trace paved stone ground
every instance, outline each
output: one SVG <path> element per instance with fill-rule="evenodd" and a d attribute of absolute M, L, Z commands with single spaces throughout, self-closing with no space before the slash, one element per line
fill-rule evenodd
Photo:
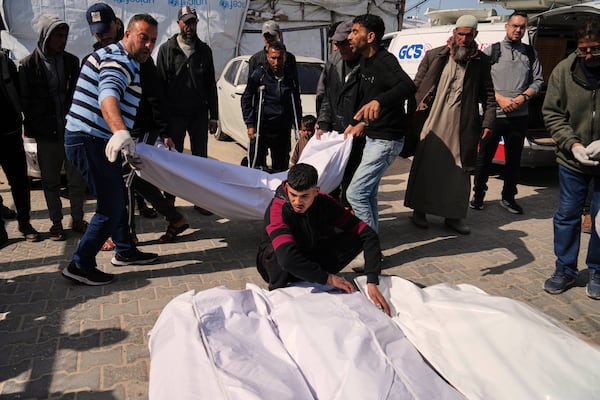
<path fill-rule="evenodd" d="M 38 185 L 32 192 L 32 224 L 44 233 L 45 241 L 30 244 L 22 240 L 14 220 L 7 223 L 11 243 L 0 250 L 0 399 L 146 399 L 148 394 L 149 358 L 147 335 L 163 307 L 176 296 L 190 290 L 201 290 L 221 285 L 240 290 L 248 281 L 265 287 L 254 267 L 254 259 L 261 223 L 257 221 L 234 222 L 215 216 L 200 216 L 186 201 L 178 200 L 177 204 L 193 226 L 174 243 L 160 246 L 156 241 L 167 226 L 164 220 L 137 218 L 141 249 L 160 253 L 160 264 L 139 267 L 113 267 L 109 261 L 113 253 L 100 253 L 98 263 L 104 270 L 119 274 L 116 283 L 102 287 L 86 287 L 73 284 L 60 276 L 59 270 L 67 265 L 80 236 L 70 233 L 67 242 L 48 241 L 49 222 L 42 192 Z M 422 285 L 444 282 L 473 284 L 490 293 L 520 300 L 548 314 L 591 341 L 600 343 L 600 302 L 586 298 L 584 284 L 587 274 L 583 272 L 580 285 L 558 296 L 547 295 L 542 289 L 543 281 L 553 272 L 552 217 L 557 201 L 556 169 L 524 170 L 518 199 L 527 212 L 521 216 L 510 215 L 498 205 L 501 180 L 494 176 L 484 212 L 470 210 L 468 221 L 474 231 L 468 236 L 457 236 L 445 229 L 441 219 L 430 218 L 430 229 L 424 230 L 412 226 L 402 201 L 411 161 L 398 159 L 383 179 L 380 190 L 381 236 L 385 257 L 385 273 L 398 275 Z M 210 142 L 211 156 L 237 163 L 244 153 L 235 144 Z M 8 184 L 2 183 L 0 192 L 8 205 L 13 206 Z M 86 203 L 87 219 L 91 218 L 95 202 L 91 199 Z M 350 279 L 353 275 L 349 266 L 343 273 Z M 70 226 L 70 217 L 64 217 L 66 226 Z M 588 244 L 585 236 L 582 255 Z M 350 266 L 361 265 L 358 258 Z M 66 214 L 69 202 L 64 202 Z"/>

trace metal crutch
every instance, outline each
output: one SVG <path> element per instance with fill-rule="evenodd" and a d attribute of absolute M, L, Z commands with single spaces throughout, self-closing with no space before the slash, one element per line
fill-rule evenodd
<path fill-rule="evenodd" d="M 265 85 L 260 85 L 258 89 L 259 91 L 259 103 L 257 123 L 257 127 L 255 135 L 254 156 L 251 161 L 251 139 L 247 150 L 248 154 L 247 157 L 248 159 L 248 167 L 254 168 L 256 163 L 258 151 L 259 138 L 260 132 L 261 119 L 262 115 L 263 98 L 265 87 Z"/>

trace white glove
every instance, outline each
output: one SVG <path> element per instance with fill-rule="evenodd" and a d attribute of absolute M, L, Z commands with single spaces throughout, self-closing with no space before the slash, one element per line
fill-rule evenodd
<path fill-rule="evenodd" d="M 123 150 L 125 154 L 135 155 L 135 144 L 127 130 L 119 130 L 112 135 L 106 146 L 105 150 L 105 154 L 107 158 L 110 162 L 115 162 L 117 158 L 120 151 Z"/>
<path fill-rule="evenodd" d="M 585 148 L 587 156 L 591 159 L 598 160 L 600 160 L 600 140 L 596 140 L 592 142 Z"/>
<path fill-rule="evenodd" d="M 589 166 L 595 166 L 599 164 L 599 162 L 598 161 L 590 160 L 587 154 L 586 149 L 585 147 L 581 146 L 575 146 L 571 148 L 571 150 L 574 156 L 582 165 Z"/>

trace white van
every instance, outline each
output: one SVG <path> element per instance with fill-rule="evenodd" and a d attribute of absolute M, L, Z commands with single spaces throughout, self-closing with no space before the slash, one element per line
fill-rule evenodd
<path fill-rule="evenodd" d="M 505 38 L 505 24 L 508 16 L 497 16 L 494 9 L 472 9 L 434 10 L 428 9 L 425 14 L 430 20 L 439 25 L 407 29 L 400 31 L 388 33 L 383 37 L 383 45 L 393 54 L 397 57 L 403 69 L 413 78 L 416 74 L 420 63 L 428 50 L 444 45 L 451 36 L 455 21 L 461 15 L 470 14 L 478 17 L 478 34 L 476 40 L 481 50 Z M 541 94 L 530 101 L 530 129 L 524 145 L 521 162 L 521 166 L 528 167 L 535 167 L 555 165 L 555 144 L 545 129 L 541 115 L 541 107 L 545 90 L 544 88 Z M 504 145 L 501 141 L 493 161 L 499 164 L 504 164 Z M 522 42 L 530 43 L 530 35 L 525 35 Z M 542 61 L 543 69 L 547 68 Z M 545 72 L 544 77 L 548 76 Z"/>

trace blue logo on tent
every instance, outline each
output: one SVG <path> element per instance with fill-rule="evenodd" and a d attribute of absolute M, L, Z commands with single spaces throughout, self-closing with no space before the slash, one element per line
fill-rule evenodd
<path fill-rule="evenodd" d="M 220 7 L 221 7 L 226 10 L 228 9 L 239 8 L 246 8 L 246 2 L 241 0 L 221 0 L 219 3 Z"/>
<path fill-rule="evenodd" d="M 168 0 L 168 4 L 171 6 L 175 7 L 192 6 L 198 7 L 199 6 L 205 6 L 207 0 Z"/>

